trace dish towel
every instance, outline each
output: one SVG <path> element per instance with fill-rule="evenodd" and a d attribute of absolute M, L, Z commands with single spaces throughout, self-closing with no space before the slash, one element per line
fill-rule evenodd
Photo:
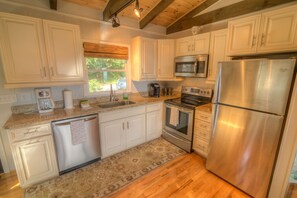
<path fill-rule="evenodd" d="M 74 121 L 70 123 L 70 127 L 72 140 L 72 144 L 75 145 L 80 144 L 85 141 L 86 141 L 87 138 L 85 128 L 84 120 L 77 120 L 79 121 Z"/>
<path fill-rule="evenodd" d="M 179 123 L 179 109 L 175 107 L 171 107 L 170 119 L 169 124 L 175 126 L 177 126 Z"/>

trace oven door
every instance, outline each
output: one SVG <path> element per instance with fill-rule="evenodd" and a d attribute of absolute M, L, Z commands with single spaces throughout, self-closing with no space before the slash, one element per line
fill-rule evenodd
<path fill-rule="evenodd" d="M 193 128 L 193 124 L 194 110 L 181 107 L 169 104 L 166 104 L 165 126 L 165 130 L 171 133 L 186 139 L 190 141 L 192 141 Z M 176 118 L 177 122 L 173 122 L 175 121 L 172 116 L 177 116 Z M 177 107 L 177 111 L 175 110 Z"/>

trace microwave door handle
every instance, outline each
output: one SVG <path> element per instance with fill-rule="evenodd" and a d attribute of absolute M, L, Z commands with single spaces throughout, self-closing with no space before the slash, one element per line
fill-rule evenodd
<path fill-rule="evenodd" d="M 196 75 L 198 72 L 198 61 L 195 61 L 194 66 L 194 74 Z"/>

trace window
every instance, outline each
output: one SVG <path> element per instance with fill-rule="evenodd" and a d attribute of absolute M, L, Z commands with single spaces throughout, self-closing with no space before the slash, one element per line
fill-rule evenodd
<path fill-rule="evenodd" d="M 84 42 L 83 46 L 87 69 L 88 69 L 88 80 L 87 91 L 86 95 L 95 95 L 98 93 L 110 90 L 111 83 L 113 90 L 127 90 L 129 86 L 127 86 L 128 82 L 127 68 L 128 52 L 128 47 L 98 43 L 99 44 L 93 43 Z"/>
<path fill-rule="evenodd" d="M 106 58 L 99 58 L 87 57 L 86 59 L 86 63 L 88 71 L 88 83 L 89 93 L 94 93 L 104 91 L 109 91 L 110 89 L 110 84 L 112 84 L 113 88 L 113 90 L 126 90 L 127 88 L 127 60 L 122 59 Z"/>

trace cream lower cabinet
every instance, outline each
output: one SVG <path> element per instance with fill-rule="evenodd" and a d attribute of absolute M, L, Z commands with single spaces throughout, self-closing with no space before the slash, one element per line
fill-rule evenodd
<path fill-rule="evenodd" d="M 228 55 L 239 55 L 261 53 L 282 52 L 293 51 L 297 51 L 297 35 L 296 31 L 297 25 L 297 5 L 265 12 L 261 14 L 241 18 L 229 21 L 228 26 L 228 48 L 227 46 Z"/>
<path fill-rule="evenodd" d="M 79 26 L 75 25 L 29 17 L 5 13 L 0 13 L 0 43 L 1 55 L 7 88 L 30 87 L 46 86 L 69 83 L 75 84 L 84 83 L 82 57 L 82 47 L 80 37 Z"/>
<path fill-rule="evenodd" d="M 159 103 L 155 104 L 147 105 L 146 116 L 146 139 L 147 141 L 155 139 L 161 136 L 162 132 L 162 115 L 163 103 Z"/>
<path fill-rule="evenodd" d="M 220 30 L 211 32 L 210 41 L 209 60 L 208 68 L 208 72 L 207 83 L 211 83 L 214 84 L 216 79 L 218 67 L 218 63 L 221 61 L 224 61 L 228 59 L 228 58 L 226 55 L 227 34 L 227 29 L 222 29 L 224 30 Z"/>
<path fill-rule="evenodd" d="M 25 128 L 17 129 L 8 131 L 9 138 L 16 170 L 19 181 L 21 187 L 27 187 L 45 180 L 49 179 L 53 177 L 58 176 L 58 170 L 53 139 L 51 132 L 51 128 L 49 124 L 45 125 L 42 125 Z"/>
<path fill-rule="evenodd" d="M 99 113 L 100 137 L 101 144 L 102 150 L 102 158 L 106 157 L 127 149 L 135 146 L 145 142 L 145 106 L 140 106 L 142 107 L 137 107 L 109 112 Z"/>

